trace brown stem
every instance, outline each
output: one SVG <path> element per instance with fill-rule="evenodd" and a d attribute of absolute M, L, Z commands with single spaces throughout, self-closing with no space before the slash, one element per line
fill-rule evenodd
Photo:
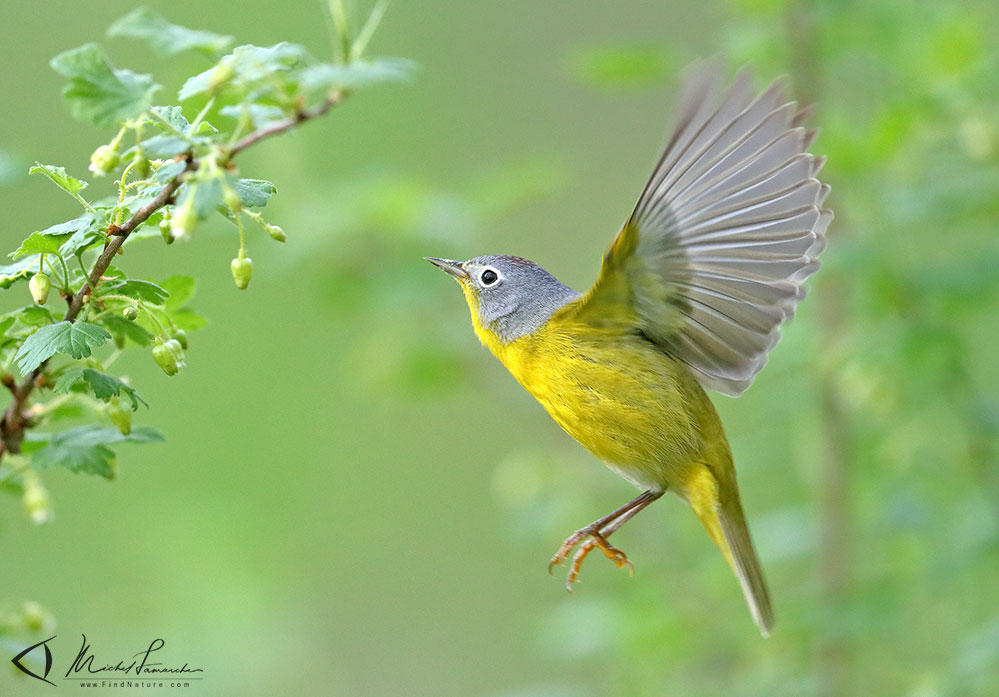
<path fill-rule="evenodd" d="M 63 321 L 74 322 L 83 307 L 85 297 L 99 284 L 101 278 L 130 234 L 158 210 L 169 203 L 182 183 L 185 174 L 198 168 L 200 161 L 189 154 L 185 170 L 173 178 L 155 198 L 137 211 L 122 225 L 109 224 L 105 246 L 80 290 L 70 300 Z M 34 388 L 44 383 L 42 375 L 48 361 L 44 361 L 18 384 L 11 379 L 10 384 L 4 383 L 12 393 L 12 400 L 0 418 L 0 459 L 7 453 L 19 453 L 25 430 L 31 425 L 26 412 L 27 400 Z M 346 97 L 346 92 L 334 91 L 323 102 L 307 109 L 299 110 L 295 115 L 270 124 L 247 135 L 230 147 L 225 158 L 226 163 L 245 149 L 269 137 L 285 132 L 300 124 L 323 115 Z"/>
<path fill-rule="evenodd" d="M 323 102 L 311 108 L 298 111 L 295 115 L 279 121 L 274 122 L 249 134 L 238 141 L 229 149 L 227 161 L 243 150 L 268 137 L 282 133 L 306 121 L 323 115 L 345 98 L 347 93 L 342 91 L 334 91 Z"/>

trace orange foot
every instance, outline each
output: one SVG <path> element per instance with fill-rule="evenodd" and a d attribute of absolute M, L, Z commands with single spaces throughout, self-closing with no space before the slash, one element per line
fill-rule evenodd
<path fill-rule="evenodd" d="M 574 548 L 582 541 L 586 540 L 576 552 L 570 565 L 566 581 L 567 590 L 572 593 L 572 584 L 578 581 L 582 563 L 588 554 L 595 548 L 599 548 L 604 552 L 605 556 L 615 563 L 618 568 L 629 567 L 630 575 L 634 574 L 634 566 L 627 558 L 624 552 L 610 544 L 600 530 L 590 526 L 574 532 L 562 545 L 553 557 L 549 565 L 550 574 L 553 568 L 567 559 Z"/>

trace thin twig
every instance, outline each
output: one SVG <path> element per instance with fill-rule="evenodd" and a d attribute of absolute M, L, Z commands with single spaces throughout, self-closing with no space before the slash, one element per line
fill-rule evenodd
<path fill-rule="evenodd" d="M 229 149 L 227 161 L 243 150 L 266 138 L 282 133 L 306 121 L 323 115 L 345 98 L 347 92 L 339 91 L 334 91 L 321 103 L 311 108 L 299 111 L 292 116 L 272 123 L 249 134 L 238 141 Z"/>

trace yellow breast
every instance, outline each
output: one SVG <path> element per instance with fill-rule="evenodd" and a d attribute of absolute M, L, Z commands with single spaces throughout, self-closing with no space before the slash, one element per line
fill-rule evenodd
<path fill-rule="evenodd" d="M 497 341 L 488 330 L 475 326 L 480 338 L 506 366 L 517 380 L 539 401 L 563 429 L 609 466 L 642 488 L 663 488 L 677 485 L 686 465 L 710 457 L 710 461 L 731 460 L 715 409 L 687 367 L 669 357 L 641 335 L 612 328 L 600 328 L 557 317 L 533 333 L 505 345 Z"/>

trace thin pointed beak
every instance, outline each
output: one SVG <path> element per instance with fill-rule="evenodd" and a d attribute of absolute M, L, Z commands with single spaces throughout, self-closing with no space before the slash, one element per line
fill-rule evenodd
<path fill-rule="evenodd" d="M 461 262 L 446 259 L 431 257 L 425 257 L 425 260 L 436 266 L 451 275 L 460 280 L 464 280 L 469 278 L 469 274 L 464 269 Z"/>

